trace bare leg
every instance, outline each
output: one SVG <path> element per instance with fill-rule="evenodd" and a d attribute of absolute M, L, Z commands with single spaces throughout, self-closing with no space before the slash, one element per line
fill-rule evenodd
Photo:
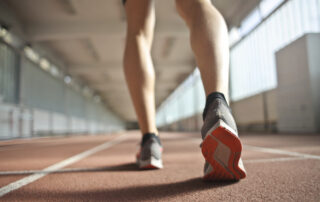
<path fill-rule="evenodd" d="M 207 97 L 211 92 L 220 92 L 224 94 L 228 101 L 229 60 L 229 48 L 227 28 L 223 18 L 219 12 L 214 7 L 209 0 L 176 0 L 176 4 L 178 12 L 185 21 L 190 30 L 190 36 L 191 46 L 194 52 L 199 69 L 201 74 L 202 80 Z"/>
<path fill-rule="evenodd" d="M 229 48 L 227 28 L 222 16 L 214 7 L 209 0 L 176 0 L 177 9 L 179 13 L 185 21 L 190 30 L 190 35 L 191 45 L 195 55 L 200 71 L 207 98 L 206 107 L 204 111 L 204 123 L 201 132 L 203 140 L 201 146 L 202 153 L 205 159 L 204 176 L 204 180 L 239 180 L 247 176 L 240 157 L 242 147 L 237 131 L 236 124 L 229 108 L 220 94 L 212 92 L 221 92 L 228 98 L 229 62 Z"/>
<path fill-rule="evenodd" d="M 125 6 L 127 17 L 127 31 L 126 44 L 124 56 L 124 70 L 127 83 L 134 106 L 142 134 L 149 133 L 158 133 L 155 122 L 155 100 L 154 96 L 155 80 L 155 74 L 150 51 L 152 43 L 155 21 L 154 0 L 127 0 Z"/>

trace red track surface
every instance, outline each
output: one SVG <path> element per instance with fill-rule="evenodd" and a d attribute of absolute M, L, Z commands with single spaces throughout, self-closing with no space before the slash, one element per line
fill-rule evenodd
<path fill-rule="evenodd" d="M 134 163 L 136 153 L 138 149 L 139 132 L 128 132 L 124 140 L 120 143 L 85 158 L 59 170 L 55 173 L 51 173 L 33 182 L 13 191 L 1 197 L 0 201 L 320 201 L 320 135 L 242 135 L 242 141 L 244 145 L 243 158 L 247 173 L 247 178 L 237 183 L 205 182 L 201 179 L 204 160 L 199 147 L 200 142 L 199 133 L 161 133 L 164 149 L 164 169 L 160 170 L 142 171 L 138 170 Z M 2 173 L 6 171 L 40 170 L 108 141 L 114 140 L 119 134 L 104 136 L 92 136 L 49 138 L 26 140 L 16 140 L 0 142 L 0 188 L 24 178 L 32 174 Z M 283 153 L 283 151 L 298 152 L 300 153 Z M 302 154 L 310 154 L 313 156 L 306 156 Z"/>

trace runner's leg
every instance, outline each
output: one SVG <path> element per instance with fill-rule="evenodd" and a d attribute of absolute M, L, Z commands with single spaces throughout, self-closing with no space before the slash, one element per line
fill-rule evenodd
<path fill-rule="evenodd" d="M 142 134 L 151 133 L 159 134 L 158 133 L 155 122 L 155 95 L 154 91 L 155 85 L 155 74 L 150 51 L 152 44 L 155 20 L 154 0 L 126 0 L 125 7 L 127 18 L 127 30 L 126 43 L 124 55 L 124 70 L 127 83 L 133 103 L 136 113 Z"/>
<path fill-rule="evenodd" d="M 206 95 L 208 95 L 213 92 L 222 92 L 228 100 L 229 66 L 229 47 L 227 27 L 222 16 L 209 0 L 176 0 L 176 6 L 180 15 L 185 21 L 190 31 L 190 36 L 191 46 L 194 52 L 201 75 Z"/>

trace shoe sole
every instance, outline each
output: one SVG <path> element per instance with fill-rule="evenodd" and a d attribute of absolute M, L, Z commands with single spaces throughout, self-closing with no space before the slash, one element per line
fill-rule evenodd
<path fill-rule="evenodd" d="M 237 136 L 235 131 L 231 128 L 223 121 L 219 120 L 208 132 L 204 139 L 202 143 L 202 153 L 205 159 L 212 167 L 205 171 L 204 180 L 234 180 L 236 181 L 246 177 L 246 173 L 244 169 L 239 167 L 239 162 L 242 150 L 242 146 L 240 140 Z"/>
<path fill-rule="evenodd" d="M 161 159 L 157 159 L 153 157 L 150 158 L 146 160 L 141 160 L 137 159 L 137 164 L 140 169 L 159 169 L 163 168 L 162 160 Z"/>

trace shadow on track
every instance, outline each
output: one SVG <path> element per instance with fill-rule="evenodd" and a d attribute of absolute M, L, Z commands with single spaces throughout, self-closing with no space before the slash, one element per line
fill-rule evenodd
<path fill-rule="evenodd" d="M 100 189 L 92 190 L 85 190 L 79 191 L 65 190 L 57 192 L 43 192 L 39 190 L 30 190 L 27 192 L 19 192 L 15 194 L 15 200 L 20 198 L 26 200 L 26 199 L 31 200 L 41 196 L 46 198 L 46 200 L 55 200 L 58 198 L 64 201 L 88 201 L 86 200 L 93 201 L 153 201 L 164 200 L 179 196 L 179 197 L 183 196 L 187 194 L 195 194 L 195 199 L 197 198 L 196 194 L 201 194 L 200 191 L 211 189 L 215 189 L 230 185 L 235 184 L 235 182 L 206 182 L 201 179 L 203 178 L 194 178 L 183 181 L 170 183 L 150 185 L 133 186 L 125 187 L 113 188 L 109 189 L 106 187 L 101 187 Z"/>
<path fill-rule="evenodd" d="M 89 198 L 96 201 L 99 201 L 107 199 L 109 201 L 157 201 L 161 199 L 173 197 L 178 196 L 182 196 L 186 194 L 194 193 L 205 190 L 209 189 L 213 189 L 230 185 L 235 183 L 233 182 L 205 182 L 200 178 L 194 178 L 178 182 L 162 184 L 152 185 L 139 186 L 118 188 L 119 189 L 109 189 L 86 192 L 65 193 L 65 197 L 70 198 L 75 195 L 83 198 Z"/>
<path fill-rule="evenodd" d="M 16 192 L 14 198 L 24 200 L 36 200 L 44 196 L 48 200 L 56 200 L 57 197 L 64 201 L 80 200 L 101 201 L 155 201 L 166 198 L 178 196 L 182 196 L 186 194 L 197 194 L 199 191 L 218 188 L 234 184 L 236 182 L 207 182 L 202 180 L 202 178 L 192 178 L 187 180 L 183 181 L 160 184 L 131 186 L 115 188 L 102 187 L 98 189 L 90 190 L 60 190 L 56 192 L 36 190 L 28 190 L 28 192 Z M 69 168 L 58 170 L 54 172 L 50 172 L 50 174 L 69 173 L 101 172 L 128 172 L 132 171 L 139 172 L 141 171 L 134 162 L 124 164 L 94 168 Z M 28 171 L 29 173 L 24 172 L 24 173 L 16 171 L 0 176 L 31 174 L 41 173 L 45 173 L 45 171 Z"/>

